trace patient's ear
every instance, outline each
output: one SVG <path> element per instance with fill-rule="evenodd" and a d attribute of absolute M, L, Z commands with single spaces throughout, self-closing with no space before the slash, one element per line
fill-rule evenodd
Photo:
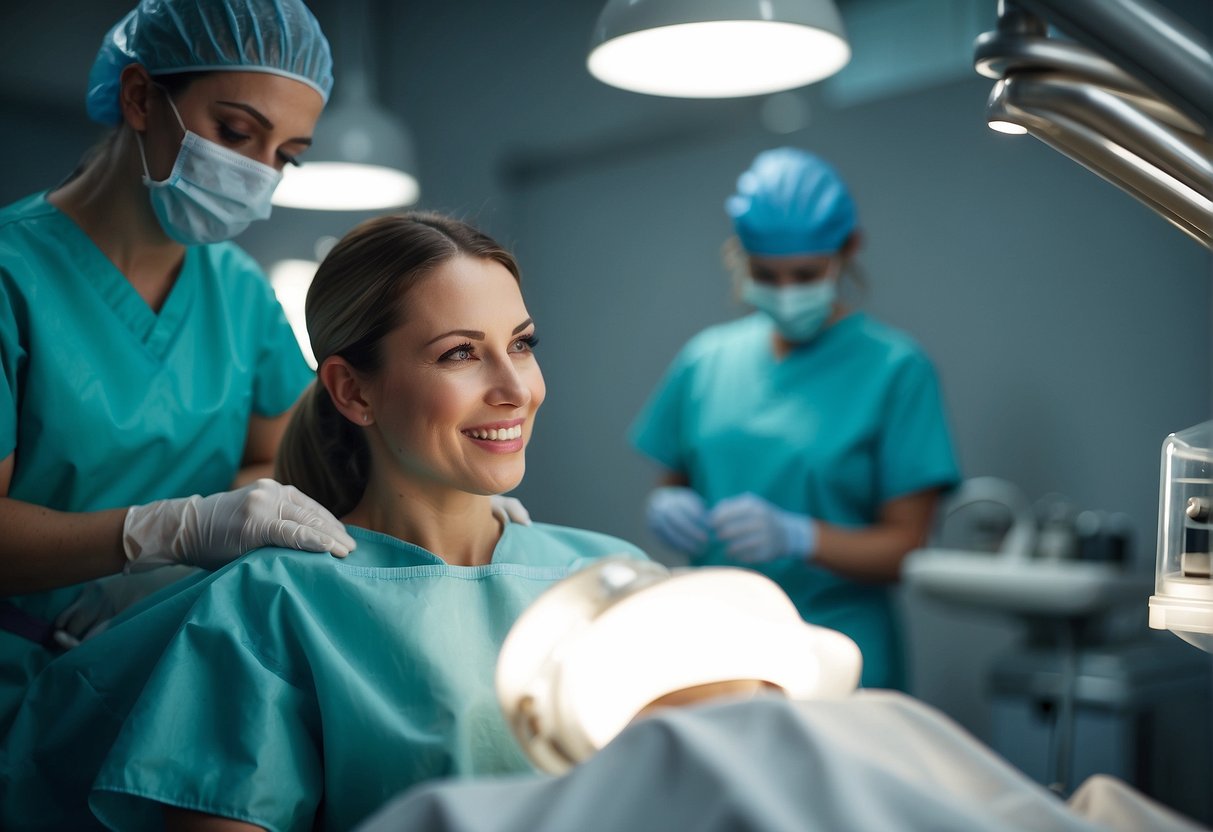
<path fill-rule="evenodd" d="M 318 371 L 318 378 L 326 389 L 337 410 L 352 422 L 358 425 L 366 425 L 371 422 L 373 415 L 372 407 L 365 394 L 365 379 L 341 356 L 330 356 L 321 365 Z"/>

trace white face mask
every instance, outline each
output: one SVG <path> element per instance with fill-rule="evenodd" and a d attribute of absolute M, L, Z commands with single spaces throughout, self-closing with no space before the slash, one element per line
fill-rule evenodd
<path fill-rule="evenodd" d="M 148 188 L 153 209 L 165 233 L 174 240 L 185 245 L 205 244 L 231 239 L 246 229 L 252 221 L 269 218 L 271 211 L 271 198 L 282 177 L 282 172 L 208 140 L 186 129 L 172 100 L 167 99 L 184 133 L 174 166 L 168 178 L 162 181 L 151 180 L 141 136 L 136 133 L 144 169 L 143 182 Z"/>
<path fill-rule="evenodd" d="M 764 312 L 773 319 L 781 335 L 790 342 L 801 343 L 812 340 L 821 330 L 832 313 L 837 294 L 837 280 L 833 277 L 826 277 L 811 283 L 793 285 L 780 288 L 747 279 L 742 290 L 742 299 Z"/>

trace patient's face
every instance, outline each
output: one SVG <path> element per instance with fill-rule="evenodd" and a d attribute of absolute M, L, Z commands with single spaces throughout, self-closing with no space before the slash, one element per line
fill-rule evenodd
<path fill-rule="evenodd" d="M 782 693 L 784 689 L 762 680 L 739 679 L 703 684 L 674 691 L 651 702 L 638 713 L 635 718 L 640 719 L 664 708 L 685 706 L 716 698 L 746 699 L 764 693 Z"/>
<path fill-rule="evenodd" d="M 525 447 L 531 435 L 535 413 L 545 397 L 544 380 L 531 348 L 535 330 L 514 277 L 501 265 L 490 260 L 461 256 L 443 264 L 410 291 L 404 301 L 409 308 L 402 324 L 383 340 L 384 369 L 375 383 L 375 419 L 396 464 L 409 476 L 432 485 L 479 494 L 501 493 L 517 486 L 525 471 Z"/>

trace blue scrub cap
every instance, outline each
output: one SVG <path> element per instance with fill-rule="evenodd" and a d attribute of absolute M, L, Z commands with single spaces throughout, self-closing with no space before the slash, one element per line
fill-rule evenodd
<path fill-rule="evenodd" d="M 857 225 L 857 213 L 847 187 L 833 167 L 820 158 L 803 150 L 786 147 L 761 152 L 754 160 L 750 168 L 738 177 L 736 193 L 728 198 L 725 206 L 744 249 L 751 254 L 771 256 L 806 254 L 831 254 L 840 250 Z"/>
<path fill-rule="evenodd" d="M 332 60 L 329 46 L 315 18 L 301 0 L 143 0 L 106 34 L 89 75 L 86 104 L 89 117 L 99 123 L 117 125 L 122 119 L 119 104 L 120 75 L 127 64 L 142 64 L 152 76 L 189 72 L 230 71 L 260 71 L 292 78 L 315 88 L 327 102 L 332 85 Z"/>

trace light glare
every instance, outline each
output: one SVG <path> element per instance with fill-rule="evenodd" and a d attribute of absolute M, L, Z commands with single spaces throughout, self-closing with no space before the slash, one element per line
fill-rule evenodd
<path fill-rule="evenodd" d="M 681 689 L 719 681 L 755 679 L 777 683 L 787 691 L 803 696 L 816 689 L 821 669 L 817 657 L 804 651 L 808 631 L 789 624 L 791 616 L 785 613 L 782 621 L 772 620 L 777 609 L 744 609 L 741 596 L 725 607 L 710 596 L 681 591 L 671 582 L 660 592 L 639 592 L 608 609 L 581 635 L 576 649 L 564 657 L 560 679 L 570 710 L 595 748 L 605 746 L 642 708 L 662 696 Z M 653 639 L 678 646 L 677 652 L 637 650 L 637 645 Z M 627 667 L 626 676 L 617 670 Z"/>
<path fill-rule="evenodd" d="M 639 93 L 692 98 L 736 97 L 769 93 L 801 86 L 823 79 L 842 68 L 850 59 L 850 49 L 845 40 L 831 33 L 799 24 L 767 21 L 706 21 L 636 31 L 602 43 L 588 57 L 588 70 L 602 82 Z"/>
<path fill-rule="evenodd" d="M 376 210 L 406 206 L 415 203 L 419 197 L 419 184 L 415 178 L 406 173 L 387 167 L 336 162 L 317 162 L 307 162 L 300 168 L 288 167 L 284 172 L 284 178 L 273 196 L 273 205 L 285 207 L 319 210 Z"/>
<path fill-rule="evenodd" d="M 1000 120 L 990 120 L 987 125 L 994 131 L 1010 135 L 1021 135 L 1027 133 L 1027 129 L 1021 125 L 1011 122 Z"/>
<path fill-rule="evenodd" d="M 287 259 L 275 263 L 269 270 L 269 276 L 272 287 L 308 363 L 313 370 L 318 366 L 311 347 L 305 320 L 305 306 L 306 296 L 319 264 L 313 261 L 298 259 Z"/>

